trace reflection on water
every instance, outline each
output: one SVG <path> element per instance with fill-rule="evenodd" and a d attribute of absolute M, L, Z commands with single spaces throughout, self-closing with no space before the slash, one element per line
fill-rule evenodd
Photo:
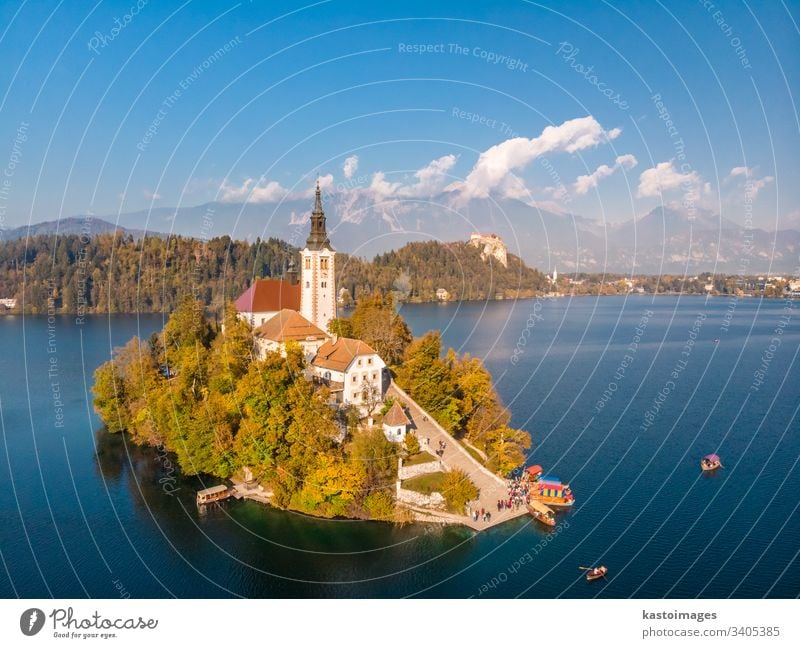
<path fill-rule="evenodd" d="M 464 528 L 318 519 L 245 501 L 229 501 L 200 513 L 195 503 L 196 490 L 219 482 L 181 476 L 162 449 L 136 447 L 123 435 L 106 434 L 88 403 L 92 371 L 133 334 L 146 338 L 161 325 L 161 316 L 90 318 L 78 328 L 68 318 L 57 322 L 60 377 L 66 417 L 64 429 L 53 428 L 51 391 L 47 375 L 46 321 L 38 318 L 23 319 L 0 319 L 0 404 L 7 461 L 0 464 L 0 546 L 8 571 L 0 572 L 0 596 L 116 597 L 121 590 L 133 597 L 390 597 L 413 596 L 450 597 L 569 597 L 796 596 L 800 591 L 800 575 L 792 566 L 800 524 L 794 493 L 800 488 L 796 410 L 800 380 L 796 359 L 800 336 L 788 328 L 760 391 L 750 392 L 752 378 L 783 304 L 741 300 L 729 329 L 721 333 L 727 303 L 717 300 L 642 297 L 545 301 L 516 364 L 510 361 L 528 324 L 533 302 L 404 306 L 402 310 L 416 334 L 441 327 L 445 344 L 484 358 L 517 425 L 533 432 L 533 460 L 572 484 L 578 504 L 559 518 L 570 522 L 555 535 L 524 517 L 477 535 Z M 708 315 L 689 363 L 651 427 L 641 432 L 642 418 L 665 383 L 699 311 Z M 602 412 L 592 408 L 611 380 L 645 308 L 654 311 L 633 362 Z M 601 562 L 612 570 L 604 583 L 587 584 L 576 566 Z M 698 459 L 711 451 L 722 455 L 725 469 L 702 475 Z"/>

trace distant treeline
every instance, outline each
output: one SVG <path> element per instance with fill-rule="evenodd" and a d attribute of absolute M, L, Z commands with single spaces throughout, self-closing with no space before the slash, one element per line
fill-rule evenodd
<path fill-rule="evenodd" d="M 17 313 L 24 307 L 27 313 L 46 313 L 49 307 L 63 313 L 120 313 L 172 311 L 184 296 L 190 295 L 203 302 L 210 311 L 221 313 L 225 303 L 236 298 L 258 277 L 280 277 L 297 250 L 281 240 L 272 238 L 251 243 L 220 237 L 206 241 L 182 237 L 137 239 L 104 234 L 95 236 L 70 235 L 58 237 L 43 235 L 0 243 L 0 298 L 17 298 Z M 543 274 L 526 266 L 516 257 L 509 255 L 508 269 L 493 260 L 482 260 L 477 249 L 462 243 L 409 243 L 401 249 L 377 256 L 372 262 L 343 254 L 337 254 L 337 286 L 347 288 L 349 297 L 356 300 L 376 290 L 386 293 L 392 290 L 403 301 L 430 301 L 436 299 L 436 290 L 443 287 L 452 299 L 481 299 L 497 297 L 531 296 L 544 289 L 546 280 Z"/>
<path fill-rule="evenodd" d="M 23 302 L 27 313 L 46 313 L 49 305 L 64 313 L 120 313 L 172 311 L 185 295 L 190 295 L 200 300 L 211 310 L 220 312 L 225 302 L 234 299 L 248 287 L 254 277 L 279 276 L 293 251 L 286 243 L 275 239 L 251 243 L 220 237 L 204 242 L 193 238 L 174 237 L 167 239 L 149 237 L 136 240 L 131 236 L 119 237 L 106 234 L 91 237 L 71 235 L 56 238 L 48 235 L 4 242 L 0 246 L 0 298 L 17 298 L 17 311 L 21 310 Z"/>

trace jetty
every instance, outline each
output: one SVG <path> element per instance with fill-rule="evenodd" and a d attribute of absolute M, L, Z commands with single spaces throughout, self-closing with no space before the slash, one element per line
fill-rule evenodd
<path fill-rule="evenodd" d="M 470 455 L 463 445 L 434 420 L 432 416 L 418 405 L 405 391 L 392 380 L 386 394 L 404 402 L 416 435 L 423 449 L 438 448 L 441 441 L 446 442 L 446 448 L 440 460 L 447 470 L 459 469 L 465 472 L 479 490 L 479 499 L 469 503 L 473 511 L 483 508 L 492 514 L 488 522 L 480 518 L 476 521 L 464 514 L 460 515 L 449 512 L 411 506 L 411 510 L 423 521 L 440 522 L 446 524 L 458 523 L 469 527 L 476 531 L 482 531 L 522 516 L 530 515 L 526 507 L 497 509 L 497 500 L 508 500 L 508 489 L 506 480 L 496 475 Z M 430 438 L 429 444 L 424 442 Z"/>

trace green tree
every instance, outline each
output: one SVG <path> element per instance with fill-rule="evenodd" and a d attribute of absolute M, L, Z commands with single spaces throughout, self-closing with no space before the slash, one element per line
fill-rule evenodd
<path fill-rule="evenodd" d="M 459 428 L 462 420 L 461 405 L 458 394 L 454 371 L 449 363 L 439 357 L 441 352 L 441 333 L 432 331 L 420 338 L 416 339 L 406 348 L 403 364 L 397 368 L 396 381 L 408 394 L 437 420 L 447 431 L 454 432 Z"/>
<path fill-rule="evenodd" d="M 479 490 L 464 471 L 458 469 L 454 469 L 446 474 L 441 486 L 442 493 L 447 503 L 449 510 L 455 513 L 464 514 L 466 503 L 477 499 L 479 495 Z"/>
<path fill-rule="evenodd" d="M 365 474 L 364 487 L 366 491 L 391 487 L 396 479 L 397 459 L 398 455 L 396 445 L 387 440 L 381 429 L 377 428 L 372 428 L 367 430 L 362 430 L 354 434 L 348 449 L 348 453 L 352 461 L 359 462 L 364 466 Z"/>

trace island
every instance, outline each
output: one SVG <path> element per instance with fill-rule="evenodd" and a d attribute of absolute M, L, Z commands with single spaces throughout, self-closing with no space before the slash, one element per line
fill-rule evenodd
<path fill-rule="evenodd" d="M 134 442 L 171 453 L 183 473 L 231 481 L 231 493 L 315 516 L 369 519 L 398 523 L 420 520 L 464 524 L 479 530 L 527 513 L 521 498 L 509 499 L 509 475 L 524 464 L 532 442 L 528 432 L 509 427 L 511 416 L 495 392 L 491 376 L 479 359 L 443 350 L 440 332 L 432 331 L 416 339 L 397 311 L 394 294 L 377 291 L 360 298 L 347 317 L 337 317 L 336 264 L 340 261 L 328 238 L 319 185 L 305 247 L 288 260 L 282 277 L 256 280 L 226 309 L 218 325 L 207 317 L 205 303 L 189 293 L 182 298 L 161 331 L 148 340 L 132 339 L 95 372 L 94 405 L 109 433 L 127 433 Z"/>

